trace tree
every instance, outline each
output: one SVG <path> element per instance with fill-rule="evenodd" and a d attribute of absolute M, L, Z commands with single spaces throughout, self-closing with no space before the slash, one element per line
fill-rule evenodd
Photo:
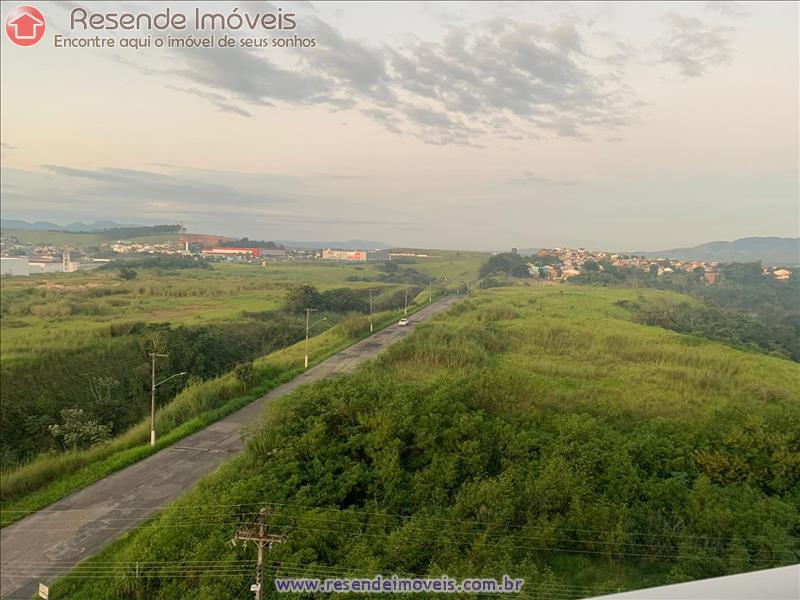
<path fill-rule="evenodd" d="M 136 278 L 138 274 L 135 270 L 122 267 L 119 272 L 121 278 L 127 281 L 132 280 Z"/>
<path fill-rule="evenodd" d="M 291 313 L 298 314 L 303 313 L 306 309 L 313 308 L 318 308 L 320 303 L 320 294 L 316 287 L 305 284 L 298 287 L 292 288 L 287 294 L 285 302 L 286 310 Z"/>
<path fill-rule="evenodd" d="M 245 388 L 249 388 L 255 380 L 255 371 L 253 362 L 251 360 L 250 362 L 238 363 L 234 369 L 234 376 L 243 384 Z"/>
<path fill-rule="evenodd" d="M 583 272 L 598 272 L 599 268 L 598 263 L 592 260 L 590 260 L 585 262 L 582 266 Z"/>
<path fill-rule="evenodd" d="M 89 390 L 92 400 L 92 412 L 94 416 L 102 422 L 111 422 L 116 414 L 119 408 L 113 396 L 113 391 L 120 386 L 120 382 L 116 378 L 109 376 L 89 377 Z"/>
<path fill-rule="evenodd" d="M 87 447 L 108 439 L 111 431 L 111 425 L 104 425 L 92 420 L 87 420 L 82 409 L 64 409 L 60 413 L 63 423 L 49 426 L 48 430 L 55 438 L 60 440 L 65 449 L 74 450 Z"/>

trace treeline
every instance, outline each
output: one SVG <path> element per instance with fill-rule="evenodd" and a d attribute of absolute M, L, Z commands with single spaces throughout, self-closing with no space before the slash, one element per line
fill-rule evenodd
<path fill-rule="evenodd" d="M 691 295 L 705 303 L 705 308 L 693 308 L 685 304 L 676 307 L 656 306 L 639 306 L 638 318 L 643 322 L 741 347 L 772 352 L 800 362 L 800 278 L 796 274 L 788 281 L 778 281 L 774 277 L 763 274 L 760 263 L 732 263 L 718 266 L 718 282 L 708 284 L 701 269 L 692 272 L 678 271 L 657 276 L 655 272 L 625 267 L 616 267 L 606 263 L 602 269 L 584 273 L 571 279 L 573 283 L 585 285 L 641 287 L 674 291 Z"/>
<path fill-rule="evenodd" d="M 528 266 L 528 260 L 515 253 L 499 253 L 490 257 L 487 262 L 482 265 L 479 271 L 479 278 L 485 278 L 491 275 L 504 274 L 508 276 L 525 278 L 530 277 L 530 272 Z"/>
<path fill-rule="evenodd" d="M 201 269 L 211 269 L 212 267 L 210 263 L 200 258 L 195 258 L 191 256 L 177 255 L 156 255 L 158 256 L 140 258 L 112 260 L 98 269 L 103 270 L 118 270 L 122 273 L 125 270 L 148 268 L 168 270 Z"/>
<path fill-rule="evenodd" d="M 71 419 L 73 428 L 84 426 L 89 430 L 95 425 L 107 426 L 109 437 L 120 433 L 149 413 L 150 361 L 148 354 L 154 350 L 169 356 L 158 359 L 157 369 L 160 379 L 182 371 L 188 374 L 166 383 L 158 389 L 159 404 L 164 404 L 189 383 L 214 377 L 261 356 L 299 341 L 305 335 L 301 320 L 276 312 L 268 320 L 250 319 L 204 325 L 171 327 L 168 323 L 129 322 L 110 324 L 107 337 L 97 338 L 89 345 L 73 349 L 43 350 L 33 358 L 3 361 L 1 370 L 0 387 L 3 399 L 3 409 L 0 413 L 0 450 L 3 466 L 9 466 L 28 459 L 44 451 L 65 449 L 64 439 L 53 435 L 52 427 L 64 425 L 65 417 L 62 411 L 76 409 L 82 411 L 80 422 Z M 88 435 L 81 445 L 88 445 L 94 441 Z"/>
<path fill-rule="evenodd" d="M 246 237 L 240 239 L 220 242 L 219 247 L 238 248 L 253 248 L 276 249 L 285 249 L 283 245 L 271 241 L 255 240 L 251 240 Z"/>
<path fill-rule="evenodd" d="M 106 239 L 113 240 L 125 239 L 148 236 L 179 234 L 184 230 L 180 224 L 161 224 L 163 225 L 120 227 L 110 228 L 99 231 L 88 231 L 72 232 L 70 233 L 91 234 L 102 234 Z"/>
<path fill-rule="evenodd" d="M 408 284 L 422 287 L 431 283 L 427 274 L 418 271 L 412 267 L 403 267 L 402 264 L 413 264 L 413 259 L 401 259 L 403 258 L 385 262 L 378 267 L 381 272 L 376 275 L 368 275 L 362 276 L 352 275 L 347 277 L 347 281 L 356 282 L 356 281 L 375 282 L 391 284 Z"/>
<path fill-rule="evenodd" d="M 287 294 L 283 308 L 289 313 L 297 315 L 304 314 L 308 308 L 317 311 L 343 314 L 351 312 L 364 313 L 369 313 L 370 307 L 370 293 L 368 289 L 338 288 L 320 292 L 317 288 L 311 285 L 302 285 L 291 289 Z M 398 309 L 404 306 L 406 295 L 406 290 L 397 290 L 389 295 L 377 293 L 381 291 L 376 289 L 373 293 L 372 311 L 375 312 Z M 422 288 L 418 287 L 410 287 L 408 291 L 408 299 L 409 305 Z"/>
<path fill-rule="evenodd" d="M 681 333 L 716 341 L 747 350 L 765 352 L 800 362 L 800 328 L 779 320 L 771 321 L 712 306 L 697 306 L 686 303 L 677 304 L 664 300 L 657 302 L 631 302 L 623 301 L 619 303 L 633 310 L 634 320 L 642 324 L 657 326 Z"/>

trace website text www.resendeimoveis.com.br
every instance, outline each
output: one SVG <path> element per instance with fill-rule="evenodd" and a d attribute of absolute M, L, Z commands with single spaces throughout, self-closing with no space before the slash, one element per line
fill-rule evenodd
<path fill-rule="evenodd" d="M 293 593 L 421 593 L 519 593 L 525 581 L 505 575 L 499 580 L 491 578 L 474 578 L 454 579 L 445 575 L 433 578 L 411 578 L 395 576 L 385 577 L 379 575 L 373 578 L 287 578 L 275 577 L 274 582 L 275 588 L 278 592 Z"/>

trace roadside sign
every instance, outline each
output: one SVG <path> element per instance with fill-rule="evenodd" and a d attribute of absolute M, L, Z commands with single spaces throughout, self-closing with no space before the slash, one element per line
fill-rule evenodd
<path fill-rule="evenodd" d="M 48 600 L 49 596 L 49 587 L 42 583 L 39 583 L 38 588 L 38 592 L 39 598 L 44 600 Z"/>

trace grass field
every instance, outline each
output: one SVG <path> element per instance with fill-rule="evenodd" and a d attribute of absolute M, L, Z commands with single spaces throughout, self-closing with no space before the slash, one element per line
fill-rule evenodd
<path fill-rule="evenodd" d="M 246 454 L 224 466 L 150 522 L 115 543 L 56 584 L 54 592 L 69 598 L 234 598 L 248 591 L 253 571 L 253 549 L 228 544 L 237 527 L 264 506 L 271 506 L 271 531 L 287 533 L 288 541 L 270 550 L 267 575 L 324 577 L 386 575 L 524 577 L 526 597 L 571 598 L 796 563 L 800 557 L 800 369 L 795 363 L 632 322 L 627 305 L 641 297 L 690 302 L 684 297 L 655 290 L 561 287 L 501 288 L 477 292 L 353 375 L 303 388 L 272 405 Z"/>

